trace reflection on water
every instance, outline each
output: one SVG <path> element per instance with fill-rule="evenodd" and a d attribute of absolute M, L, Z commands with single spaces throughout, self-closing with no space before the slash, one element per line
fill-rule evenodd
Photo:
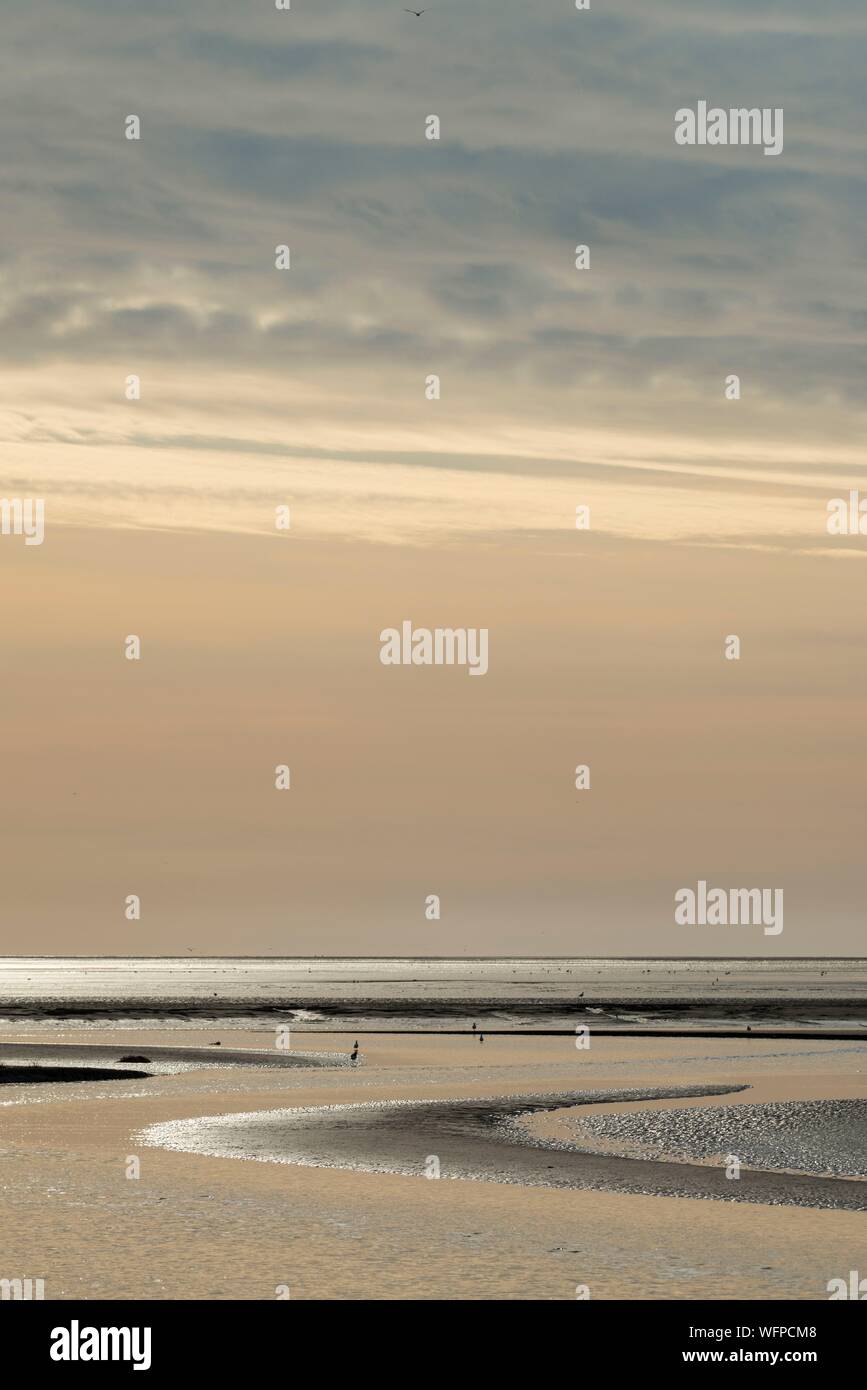
<path fill-rule="evenodd" d="M 481 1019 L 489 1030 L 546 1028 L 570 1031 L 581 1021 L 600 1027 L 659 1025 L 693 1026 L 733 1022 L 855 1029 L 867 1022 L 867 960 L 742 959 L 690 960 L 602 959 L 417 959 L 187 958 L 146 960 L 17 958 L 0 962 L 0 1022 L 62 1019 L 65 1025 L 87 1027 L 106 1019 L 132 1026 L 167 1019 L 196 1028 L 218 1019 L 229 1027 L 258 1027 L 277 1018 L 309 1031 L 343 1026 L 402 1029 L 462 1029 Z"/>

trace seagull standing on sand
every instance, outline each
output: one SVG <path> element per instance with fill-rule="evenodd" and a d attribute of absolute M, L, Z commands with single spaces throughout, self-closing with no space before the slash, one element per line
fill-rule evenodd
<path fill-rule="evenodd" d="M 357 1061 L 358 1055 L 358 1041 L 356 1040 L 352 1051 L 350 1055 L 350 1061 L 354 1063 Z"/>

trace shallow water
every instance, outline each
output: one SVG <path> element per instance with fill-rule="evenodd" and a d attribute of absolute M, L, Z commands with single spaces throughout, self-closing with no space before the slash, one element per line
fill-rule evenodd
<path fill-rule="evenodd" d="M 82 1066 L 74 1067 L 58 1065 L 46 1065 L 18 1066 L 0 1065 L 0 1085 L 14 1085 L 53 1084 L 63 1082 L 90 1082 L 106 1080 L 144 1079 L 151 1074 L 134 1068 L 114 1067 Z"/>
<path fill-rule="evenodd" d="M 532 959 L 206 958 L 187 957 L 132 960 L 104 958 L 10 958 L 0 961 L 0 1026 L 52 1027 L 55 1019 L 85 1031 L 108 1022 L 150 1028 L 168 1021 L 192 1028 L 261 1026 L 264 1021 L 302 1025 L 308 1031 L 340 1028 L 441 1031 L 467 1028 L 475 1020 L 491 1031 L 541 1028 L 569 1032 L 582 1023 L 600 1030 L 670 1025 L 691 1030 L 715 1025 L 796 1027 L 800 1030 L 867 1028 L 867 960 L 820 960 Z"/>
<path fill-rule="evenodd" d="M 867 1184 L 804 1174 L 743 1170 L 737 1182 L 727 1179 L 725 1169 L 590 1153 L 566 1144 L 534 1138 L 516 1122 L 523 1116 L 576 1106 L 651 1099 L 730 1094 L 746 1087 L 717 1085 L 559 1093 L 555 1095 L 415 1102 L 383 1102 L 255 1112 L 170 1122 L 150 1127 L 137 1137 L 144 1144 L 215 1156 L 406 1175 L 475 1180 L 558 1188 L 597 1188 L 611 1191 L 867 1211 Z M 836 1102 L 817 1102 L 830 1112 Z"/>

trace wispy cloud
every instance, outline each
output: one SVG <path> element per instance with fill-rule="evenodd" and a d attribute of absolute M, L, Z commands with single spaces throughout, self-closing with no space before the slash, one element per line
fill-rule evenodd
<path fill-rule="evenodd" d="M 14 390 L 0 419 L 7 469 L 63 499 L 99 480 L 84 511 L 90 524 L 119 524 L 146 456 L 149 499 L 162 489 L 172 525 L 253 526 L 214 498 L 237 493 L 264 506 L 276 487 L 293 490 L 311 527 L 403 540 L 460 529 L 556 526 L 589 492 L 613 531 L 656 536 L 808 537 L 828 486 L 858 481 L 867 363 L 867 304 L 862 227 L 867 206 L 862 90 L 867 24 L 857 3 L 702 6 L 623 0 L 585 17 L 556 5 L 438 3 L 418 26 L 388 3 L 274 10 L 68 0 L 45 15 L 12 0 L 4 17 L 8 71 L 0 106 L 5 213 L 0 246 L 0 355 Z M 784 106 L 785 155 L 771 162 L 754 149 L 675 147 L 673 110 L 701 95 L 721 103 Z M 143 377 L 142 401 L 125 403 L 122 382 L 132 372 Z M 433 111 L 443 119 L 442 140 L 424 141 L 423 120 Z M 742 378 L 742 400 L 725 402 L 722 383 L 732 371 Z M 274 246 L 292 245 L 292 271 L 274 270 Z M 141 142 L 122 138 L 127 113 L 142 117 Z M 575 244 L 591 245 L 591 270 L 574 270 Z M 427 374 L 441 376 L 442 400 L 424 401 Z M 210 499 L 188 514 L 183 497 Z"/>

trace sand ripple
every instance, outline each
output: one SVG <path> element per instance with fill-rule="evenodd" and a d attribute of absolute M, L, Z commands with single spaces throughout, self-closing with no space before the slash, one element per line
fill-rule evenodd
<path fill-rule="evenodd" d="M 598 1152 L 593 1140 L 602 1140 L 605 1152 L 682 1161 L 722 1161 L 731 1153 L 744 1165 L 761 1169 L 790 1170 L 819 1175 L 867 1177 L 867 1101 L 849 1099 L 752 1103 L 713 1107 L 667 1108 L 583 1116 L 571 1122 L 574 1145 Z"/>

